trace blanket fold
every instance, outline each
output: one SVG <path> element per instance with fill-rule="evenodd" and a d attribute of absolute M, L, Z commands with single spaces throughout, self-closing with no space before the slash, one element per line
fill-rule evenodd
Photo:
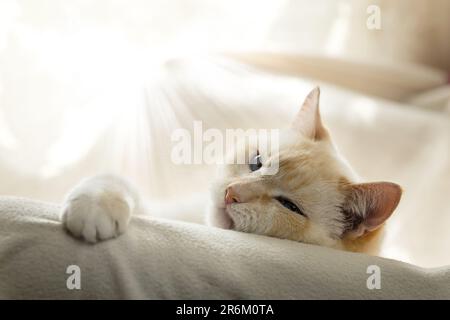
<path fill-rule="evenodd" d="M 284 240 L 179 222 L 154 219 L 150 217 L 133 217 L 127 232 L 119 238 L 94 245 L 87 244 L 74 239 L 64 231 L 58 219 L 58 205 L 11 197 L 0 197 L 0 298 L 5 299 L 393 299 L 450 299 L 450 267 L 426 269 L 392 260 L 336 250 Z M 374 268 L 369 266 L 379 267 L 380 274 L 379 283 L 380 289 L 370 289 Z"/>

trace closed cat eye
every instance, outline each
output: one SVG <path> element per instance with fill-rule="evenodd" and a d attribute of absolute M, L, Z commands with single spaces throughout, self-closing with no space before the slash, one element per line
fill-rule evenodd
<path fill-rule="evenodd" d="M 282 205 L 288 209 L 303 216 L 307 217 L 299 207 L 291 201 L 290 200 L 283 197 L 276 197 L 275 199 Z"/>
<path fill-rule="evenodd" d="M 259 149 L 256 154 L 251 160 L 249 164 L 249 167 L 252 172 L 255 171 L 259 170 L 262 167 L 261 156 L 259 153 Z"/>

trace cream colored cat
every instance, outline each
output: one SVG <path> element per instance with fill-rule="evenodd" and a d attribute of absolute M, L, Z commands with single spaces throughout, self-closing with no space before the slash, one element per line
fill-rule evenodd
<path fill-rule="evenodd" d="M 332 141 L 329 132 L 322 124 L 319 109 L 320 90 L 316 88 L 309 94 L 291 127 L 286 133 L 277 154 L 268 154 L 265 160 L 261 155 L 267 150 L 250 150 L 250 145 L 236 152 L 245 152 L 253 155 L 252 164 L 241 164 L 225 165 L 219 178 L 212 190 L 212 200 L 207 214 L 209 224 L 223 228 L 355 251 L 365 251 L 374 254 L 375 232 L 393 212 L 401 198 L 401 189 L 397 184 L 386 182 L 360 183 L 348 164 L 339 154 Z M 65 201 L 61 215 L 64 225 L 70 233 L 91 243 L 115 237 L 125 231 L 132 214 L 140 210 L 140 202 L 136 191 L 123 179 L 112 176 L 97 176 L 83 181 L 70 192 Z M 274 160 L 279 161 L 279 171 L 274 175 L 264 175 L 260 174 Z"/>

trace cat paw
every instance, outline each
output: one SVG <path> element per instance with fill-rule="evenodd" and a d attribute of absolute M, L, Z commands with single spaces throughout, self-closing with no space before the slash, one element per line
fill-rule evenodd
<path fill-rule="evenodd" d="M 80 238 L 90 243 L 96 243 L 96 242 L 113 238 L 125 232 L 133 209 L 133 202 L 122 195 L 109 192 L 102 192 L 95 194 L 79 194 L 73 197 L 69 197 L 64 204 L 61 213 L 61 219 L 64 226 L 73 236 Z"/>

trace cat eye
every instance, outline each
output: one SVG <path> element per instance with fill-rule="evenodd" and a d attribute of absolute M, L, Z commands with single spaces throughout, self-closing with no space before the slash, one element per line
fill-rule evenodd
<path fill-rule="evenodd" d="M 306 217 L 306 216 L 300 208 L 291 201 L 283 197 L 276 197 L 275 199 L 282 205 L 286 208 L 294 212 Z"/>
<path fill-rule="evenodd" d="M 255 171 L 259 170 L 262 167 L 261 156 L 259 153 L 259 151 L 257 151 L 257 154 L 252 158 L 250 162 L 249 167 L 252 172 Z"/>

